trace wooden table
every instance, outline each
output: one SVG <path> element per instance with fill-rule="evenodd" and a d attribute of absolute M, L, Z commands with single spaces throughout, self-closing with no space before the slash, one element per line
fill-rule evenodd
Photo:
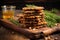
<path fill-rule="evenodd" d="M 0 40 L 32 40 L 28 38 L 23 35 L 20 34 L 16 32 L 5 28 L 0 26 Z M 56 34 L 52 35 L 55 39 L 56 36 L 58 39 L 56 40 L 60 40 L 59 37 L 60 39 L 60 34 Z M 43 39 L 45 38 L 41 39 L 41 40 L 45 40 Z M 39 38 L 38 40 L 40 40 Z"/>

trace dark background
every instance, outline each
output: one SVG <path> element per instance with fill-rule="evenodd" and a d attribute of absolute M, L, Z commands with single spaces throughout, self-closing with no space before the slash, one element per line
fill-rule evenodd
<path fill-rule="evenodd" d="M 40 6 L 44 6 L 46 10 L 47 9 L 50 9 L 55 8 L 60 9 L 60 0 L 50 0 L 42 1 L 34 2 L 33 0 L 29 2 L 26 1 L 28 0 L 0 0 L 0 9 L 1 11 L 1 6 L 6 5 L 15 5 L 16 7 L 16 9 L 22 9 L 22 7 L 23 7 L 27 4 L 34 4 Z"/>

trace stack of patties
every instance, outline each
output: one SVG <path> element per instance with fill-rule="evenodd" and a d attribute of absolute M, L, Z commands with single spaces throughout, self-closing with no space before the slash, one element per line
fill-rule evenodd
<path fill-rule="evenodd" d="M 46 24 L 48 23 L 45 22 L 44 13 L 43 11 L 44 7 L 24 7 L 23 10 L 23 15 L 25 15 L 21 18 L 20 16 L 19 21 L 20 23 L 25 24 L 23 25 L 27 28 L 37 28 L 37 29 L 42 27 L 46 27 L 47 25 Z M 21 22 L 21 20 L 22 20 L 22 21 Z"/>

